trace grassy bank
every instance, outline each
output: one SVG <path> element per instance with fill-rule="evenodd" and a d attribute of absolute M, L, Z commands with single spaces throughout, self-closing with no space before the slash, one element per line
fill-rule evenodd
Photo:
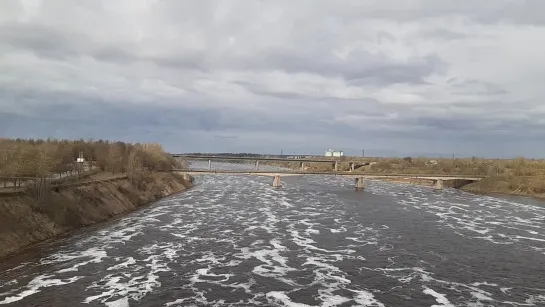
<path fill-rule="evenodd" d="M 545 160 L 527 159 L 521 157 L 514 159 L 481 159 L 477 158 L 459 159 L 388 159 L 378 160 L 376 164 L 368 167 L 367 171 L 390 173 L 396 172 L 422 174 L 452 174 L 486 176 L 483 180 L 460 187 L 462 190 L 482 194 L 501 194 L 527 196 L 541 198 L 545 197 Z"/>
<path fill-rule="evenodd" d="M 502 176 L 496 176 L 490 177 L 463 187 L 462 190 L 482 194 L 502 194 L 522 196 L 528 196 L 543 199 L 545 199 L 545 176 L 541 175 L 529 176 L 504 175 Z"/>
<path fill-rule="evenodd" d="M 477 157 L 461 159 L 436 159 L 407 157 L 403 158 L 377 158 L 345 157 L 344 161 L 340 159 L 338 167 L 340 171 L 349 171 L 349 162 L 356 162 L 356 166 L 372 162 L 372 165 L 357 167 L 354 173 L 392 174 L 426 174 L 449 175 L 463 175 L 486 176 L 483 180 L 458 187 L 465 191 L 483 194 L 502 194 L 526 196 L 545 198 L 545 160 L 519 158 L 513 159 L 481 159 Z M 331 171 L 333 165 L 326 163 L 305 163 L 306 171 Z M 272 162 L 266 163 L 298 170 L 301 165 L 297 162 Z M 419 180 L 386 179 L 390 181 L 427 185 L 431 185 L 431 181 Z"/>

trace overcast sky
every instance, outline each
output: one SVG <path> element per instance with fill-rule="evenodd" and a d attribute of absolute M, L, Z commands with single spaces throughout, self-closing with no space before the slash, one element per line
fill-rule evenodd
<path fill-rule="evenodd" d="M 289 153 L 322 153 L 328 148 L 344 150 L 347 154 L 386 155 L 445 154 L 454 155 L 545 157 L 545 0 L 501 0 L 375 0 L 334 1 L 298 0 L 221 0 L 216 1 L 152 0 L 1 0 L 0 5 L 0 136 L 14 137 L 101 138 L 139 142 L 158 141 L 171 152 L 226 151 Z"/>

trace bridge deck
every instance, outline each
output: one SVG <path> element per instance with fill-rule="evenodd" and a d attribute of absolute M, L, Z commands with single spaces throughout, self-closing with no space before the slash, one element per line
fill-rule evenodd
<path fill-rule="evenodd" d="M 348 163 L 352 163 L 355 161 L 347 161 L 349 160 L 344 161 L 331 159 L 332 160 L 322 159 L 318 159 L 296 158 L 277 158 L 255 157 L 242 157 L 220 156 L 201 156 L 178 154 L 171 154 L 172 157 L 186 158 L 192 160 L 223 160 L 256 161 L 271 161 L 294 162 L 299 162 L 322 163 L 330 163 L 341 162 Z M 362 161 L 358 161 L 362 163 Z"/>
<path fill-rule="evenodd" d="M 245 175 L 272 176 L 293 176 L 316 175 L 321 175 L 338 176 L 358 178 L 361 177 L 372 179 L 373 178 L 408 178 L 417 179 L 440 180 L 438 179 L 447 180 L 461 180 L 478 181 L 484 178 L 484 177 L 469 175 L 442 175 L 406 174 L 388 174 L 356 173 L 347 171 L 329 172 L 319 172 L 297 171 L 262 171 L 240 170 L 206 170 L 184 169 L 175 169 L 174 172 L 178 172 L 197 175 L 198 174 L 222 174 Z"/>

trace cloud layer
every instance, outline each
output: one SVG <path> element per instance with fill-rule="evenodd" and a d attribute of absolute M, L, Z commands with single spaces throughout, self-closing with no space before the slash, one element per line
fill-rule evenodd
<path fill-rule="evenodd" d="M 0 129 L 2 135 L 13 137 L 51 137 L 125 139 L 131 141 L 160 141 L 170 151 L 238 151 L 319 153 L 331 146 L 358 155 L 364 147 L 368 154 L 406 155 L 417 154 L 504 156 L 522 155 L 540 157 L 545 149 L 545 88 L 542 84 L 545 77 L 545 14 L 545 1 L 477 1 L 465 6 L 454 0 L 345 1 L 228 1 L 129 0 L 125 1 L 23 0 L 0 1 Z"/>

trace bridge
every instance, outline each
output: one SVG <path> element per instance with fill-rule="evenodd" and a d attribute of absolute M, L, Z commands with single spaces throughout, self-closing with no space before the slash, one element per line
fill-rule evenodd
<path fill-rule="evenodd" d="M 383 174 L 361 173 L 354 173 L 350 171 L 332 172 L 319 172 L 297 171 L 267 171 L 229 170 L 206 170 L 184 169 L 175 169 L 171 171 L 192 175 L 203 174 L 221 174 L 244 175 L 251 175 L 273 177 L 273 187 L 280 187 L 281 185 L 280 176 L 287 176 L 323 175 L 340 176 L 355 179 L 355 189 L 364 189 L 364 179 L 385 179 L 389 178 L 406 179 L 421 179 L 433 181 L 434 187 L 437 189 L 444 189 L 444 181 L 450 181 L 454 180 L 468 182 L 468 183 L 478 181 L 485 177 L 466 175 L 429 175 L 407 174 Z"/>
<path fill-rule="evenodd" d="M 336 160 L 300 158 L 289 158 L 267 157 L 239 157 L 229 156 L 211 155 L 207 156 L 201 155 L 179 154 L 171 154 L 172 157 L 179 158 L 184 158 L 188 160 L 201 160 L 208 161 L 209 170 L 212 170 L 212 161 L 248 161 L 255 162 L 255 166 L 256 170 L 259 170 L 259 161 L 288 162 L 299 162 L 299 167 L 303 172 L 305 169 L 305 163 L 326 163 L 331 164 L 333 171 L 338 171 L 339 162 L 348 163 L 349 165 L 349 169 L 352 171 L 361 166 L 369 165 L 371 163 L 369 162 L 342 161 Z"/>

